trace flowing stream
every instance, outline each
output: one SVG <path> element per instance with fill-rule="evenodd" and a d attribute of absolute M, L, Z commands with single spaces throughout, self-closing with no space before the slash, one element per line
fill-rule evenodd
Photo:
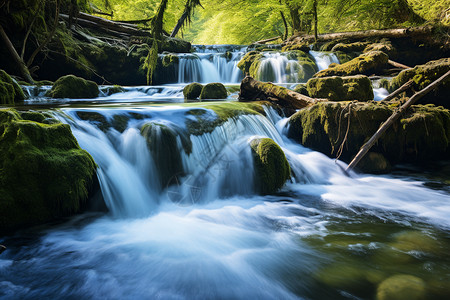
<path fill-rule="evenodd" d="M 208 103 L 183 103 L 181 82 L 202 78 L 209 82 L 208 67 L 215 68 L 217 79 L 229 83 L 238 82 L 239 76 L 232 75 L 236 68 L 224 71 L 219 66 L 225 65 L 203 57 L 211 48 L 205 47 L 201 52 L 193 54 L 201 65 L 205 59 L 214 66 L 196 68 L 193 63 L 177 84 L 157 87 L 131 87 L 118 94 L 109 94 L 107 86 L 95 101 L 67 99 L 52 103 L 43 96 L 43 91 L 29 90 L 35 96 L 27 103 L 35 109 L 48 109 L 61 121 L 69 124 L 80 145 L 91 154 L 98 165 L 98 176 L 107 212 L 87 212 L 61 223 L 26 230 L 0 240 L 8 248 L 0 257 L 0 298 L 9 299 L 333 299 L 374 299 L 380 286 L 398 275 L 414 276 L 418 281 L 417 293 L 428 299 L 446 299 L 450 293 L 450 192 L 445 185 L 449 178 L 421 177 L 411 170 L 380 176 L 344 172 L 345 164 L 297 144 L 285 135 L 288 119 L 266 106 L 264 114 L 234 117 L 205 133 L 197 135 L 189 134 L 189 128 L 199 111 L 211 121 L 218 117 L 212 108 L 231 103 L 231 99 Z M 270 137 L 284 150 L 294 175 L 281 191 L 274 195 L 260 196 L 255 193 L 253 160 L 249 142 L 258 137 Z M 159 129 L 150 137 L 159 142 L 165 138 L 164 130 L 175 134 L 176 139 L 167 153 L 149 150 L 148 141 L 141 132 L 146 123 Z M 161 155 L 171 155 L 171 159 L 179 161 L 180 172 L 168 177 L 161 162 Z M 229 46 L 217 47 L 213 51 L 228 51 Z M 231 55 L 242 55 L 239 49 Z"/>

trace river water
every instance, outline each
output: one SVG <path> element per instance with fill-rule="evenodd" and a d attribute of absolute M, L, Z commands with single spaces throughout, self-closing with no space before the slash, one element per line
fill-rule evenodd
<path fill-rule="evenodd" d="M 87 212 L 62 222 L 25 230 L 0 240 L 8 248 L 0 257 L 0 298 L 9 299 L 306 299 L 367 299 L 382 298 L 382 288 L 398 286 L 399 275 L 407 279 L 403 293 L 409 290 L 422 299 L 447 299 L 450 294 L 450 196 L 448 175 L 428 174 L 405 166 L 386 176 L 344 173 L 345 164 L 303 147 L 285 136 L 287 119 L 270 108 L 265 108 L 265 114 L 235 117 L 203 135 L 188 135 L 193 110 L 214 119 L 213 106 L 233 105 L 241 75 L 234 66 L 244 52 L 243 47 L 206 47 L 191 55 L 199 58 L 182 58 L 179 65 L 189 66 L 176 83 L 153 87 L 127 87 L 124 92 L 110 95 L 106 86 L 99 98 L 92 100 L 49 100 L 42 96 L 45 87 L 30 92 L 33 96 L 21 109 L 45 109 L 70 126 L 81 147 L 90 153 L 98 165 L 98 176 L 108 212 Z M 253 189 L 253 163 L 249 143 L 255 137 L 270 137 L 282 147 L 293 171 L 292 179 L 276 195 L 258 196 Z M 167 180 L 157 152 L 150 152 L 141 131 L 142 126 L 148 123 L 168 128 L 178 136 L 172 154 L 181 162 L 182 172 Z M 198 81 L 223 81 L 232 95 L 221 101 L 201 103 L 183 103 L 182 86 L 194 79 Z M 226 51 L 232 51 L 232 60 L 220 60 Z M 435 168 L 443 174 L 447 165 L 436 164 Z M 333 61 L 327 54 L 319 53 L 324 60 Z M 157 133 L 152 137 L 158 141 L 164 135 Z M 278 53 L 267 59 L 275 60 Z"/>

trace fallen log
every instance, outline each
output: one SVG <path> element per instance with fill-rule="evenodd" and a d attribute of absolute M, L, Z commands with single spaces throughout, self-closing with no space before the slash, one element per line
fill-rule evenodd
<path fill-rule="evenodd" d="M 389 64 L 397 68 L 405 69 L 409 69 L 412 67 L 407 66 L 397 62 L 390 60 L 388 60 L 388 64 Z"/>
<path fill-rule="evenodd" d="M 319 42 L 324 42 L 334 40 L 358 39 L 375 38 L 400 38 L 409 37 L 428 36 L 432 33 L 433 29 L 431 26 L 423 26 L 419 27 L 415 27 L 398 29 L 374 30 L 358 31 L 350 32 L 332 33 L 326 34 L 322 34 L 318 35 L 317 40 Z M 294 44 L 302 42 L 314 42 L 315 40 L 314 35 L 307 35 L 303 36 L 296 36 L 292 37 L 287 41 L 286 45 Z"/>
<path fill-rule="evenodd" d="M 77 16 L 78 19 L 82 19 L 97 23 L 102 25 L 106 27 L 110 26 L 113 27 L 117 26 L 130 28 L 134 29 L 138 29 L 139 28 L 135 25 L 116 21 L 112 21 L 104 18 L 91 15 L 86 13 L 80 12 L 79 12 Z"/>
<path fill-rule="evenodd" d="M 251 44 L 264 44 L 268 42 L 274 41 L 278 39 L 281 39 L 282 37 L 283 36 L 279 36 L 275 37 L 263 40 L 257 41 Z"/>
<path fill-rule="evenodd" d="M 80 18 L 78 18 L 77 23 L 82 26 L 88 27 L 99 30 L 116 35 L 120 34 L 130 36 L 132 35 L 137 36 L 149 36 L 150 34 L 149 32 L 136 29 L 127 26 L 119 25 L 107 20 L 105 20 L 114 24 L 109 24 L 103 23 L 101 24 L 95 21 L 88 20 Z M 69 16 L 65 14 L 60 14 L 60 18 L 61 17 L 66 20 L 69 20 Z M 100 18 L 104 20 L 106 19 Z"/>
<path fill-rule="evenodd" d="M 96 23 L 87 20 L 79 19 L 78 18 L 77 23 L 77 24 L 83 27 L 86 27 L 90 28 L 115 36 L 125 39 L 129 39 L 133 35 L 138 35 L 124 32 L 121 32 L 107 28 L 100 26 Z M 65 14 L 60 14 L 61 19 L 69 20 L 69 16 Z"/>
<path fill-rule="evenodd" d="M 401 116 L 403 112 L 416 102 L 421 98 L 434 89 L 440 84 L 446 80 L 450 75 L 450 70 L 443 75 L 439 78 L 420 91 L 416 93 L 396 111 L 381 125 L 377 131 L 361 148 L 357 154 L 347 167 L 346 171 L 352 170 L 359 162 L 377 141 L 392 124 Z"/>
<path fill-rule="evenodd" d="M 392 99 L 398 95 L 399 94 L 407 90 L 413 86 L 413 80 L 410 80 L 404 84 L 396 90 L 394 91 L 383 99 L 380 101 L 388 101 Z"/>
<path fill-rule="evenodd" d="M 263 100 L 267 100 L 278 104 L 285 108 L 299 109 L 312 105 L 321 100 L 315 99 L 295 92 L 286 88 L 269 83 L 258 81 L 247 75 L 242 81 L 240 86 L 239 101 L 242 102 Z"/>

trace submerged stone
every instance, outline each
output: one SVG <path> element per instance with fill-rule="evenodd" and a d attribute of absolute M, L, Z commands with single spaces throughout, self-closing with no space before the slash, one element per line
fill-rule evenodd
<path fill-rule="evenodd" d="M 199 97 L 202 91 L 203 87 L 203 85 L 199 83 L 194 82 L 194 83 L 189 84 L 184 87 L 183 92 L 184 98 L 187 99 L 191 100 L 196 99 Z"/>
<path fill-rule="evenodd" d="M 379 51 L 370 51 L 359 56 L 347 62 L 334 67 L 323 70 L 314 75 L 316 77 L 341 76 L 357 75 L 358 74 L 371 75 L 376 72 L 382 70 L 388 61 L 388 55 L 383 52 Z"/>
<path fill-rule="evenodd" d="M 24 93 L 22 89 L 18 83 L 9 75 L 3 70 L 0 70 L 0 104 L 14 104 L 22 101 L 26 98 Z"/>
<path fill-rule="evenodd" d="M 225 87 L 222 83 L 209 83 L 204 86 L 200 94 L 200 99 L 226 99 L 227 97 L 227 91 Z"/>
<path fill-rule="evenodd" d="M 390 277 L 385 280 L 378 286 L 376 300 L 419 300 L 426 299 L 426 286 L 425 282 L 421 279 L 417 277 L 410 275 L 395 275 Z"/>
<path fill-rule="evenodd" d="M 318 78 L 311 78 L 307 83 L 308 94 L 314 98 L 324 98 L 332 100 L 358 100 L 362 101 L 373 100 L 374 95 L 371 83 L 368 77 L 363 75 L 355 75 L 357 76 L 339 77 L 335 76 Z"/>
<path fill-rule="evenodd" d="M 0 167 L 1 171 L 0 176 L 0 231 L 5 232 L 25 226 L 44 223 L 65 216 L 69 216 L 81 211 L 88 199 L 89 190 L 96 179 L 95 175 L 96 165 L 92 158 L 86 151 L 81 149 L 72 133 L 69 125 L 56 121 L 43 123 L 48 117 L 44 115 L 38 117 L 37 112 L 19 115 L 17 111 L 10 109 L 2 109 L 0 113 Z"/>
<path fill-rule="evenodd" d="M 254 158 L 255 174 L 255 180 L 256 190 L 263 194 L 270 194 L 275 192 L 283 186 L 290 177 L 290 166 L 282 149 L 270 138 L 258 138 L 252 140 L 250 144 Z"/>
<path fill-rule="evenodd" d="M 83 99 L 96 98 L 99 94 L 99 90 L 98 86 L 95 82 L 71 75 L 67 75 L 59 78 L 54 84 L 51 89 L 47 92 L 46 96 L 54 98 L 60 98 Z"/>

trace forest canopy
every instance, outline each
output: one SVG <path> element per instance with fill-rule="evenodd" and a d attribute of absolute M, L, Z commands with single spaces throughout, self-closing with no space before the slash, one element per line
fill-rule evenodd
<path fill-rule="evenodd" d="M 318 33 L 390 28 L 420 25 L 426 22 L 441 23 L 445 25 L 450 25 L 450 0 L 427 1 L 423 0 L 277 0 L 250 0 L 246 1 L 236 0 L 225 0 L 221 1 L 211 0 L 196 1 L 201 4 L 195 6 L 191 12 L 191 22 L 187 22 L 178 35 L 194 43 L 201 44 L 245 44 L 271 37 L 291 35 L 295 32 L 314 33 L 314 17 L 317 13 Z M 112 20 L 143 20 L 153 17 L 161 1 L 155 0 L 90 0 L 91 8 L 97 11 L 112 13 Z M 170 34 L 185 9 L 186 0 L 168 0 L 164 18 L 164 30 Z"/>

